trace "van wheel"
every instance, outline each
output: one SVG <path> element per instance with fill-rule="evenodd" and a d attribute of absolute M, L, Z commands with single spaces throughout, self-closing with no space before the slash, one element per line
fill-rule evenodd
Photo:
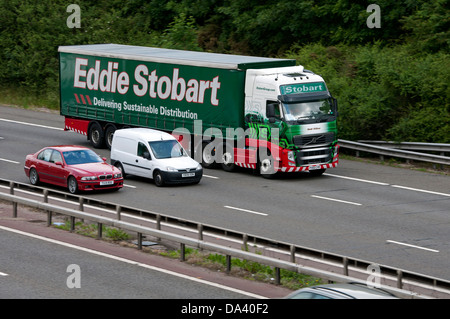
<path fill-rule="evenodd" d="M 164 186 L 164 180 L 162 175 L 160 171 L 156 171 L 154 174 L 153 178 L 156 186 L 160 187 Z"/>
<path fill-rule="evenodd" d="M 98 122 L 94 122 L 90 127 L 89 132 L 88 131 L 90 141 L 94 148 L 102 148 L 104 144 L 104 134 L 103 130 L 101 126 Z"/>
<path fill-rule="evenodd" d="M 122 174 L 122 177 L 125 178 L 126 176 L 126 174 L 122 164 L 120 162 L 116 162 L 115 164 L 114 162 L 114 166 L 120 170 Z"/>

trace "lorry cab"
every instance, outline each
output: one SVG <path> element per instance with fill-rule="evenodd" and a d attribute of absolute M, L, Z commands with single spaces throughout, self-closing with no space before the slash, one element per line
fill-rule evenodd
<path fill-rule="evenodd" d="M 121 170 L 123 175 L 133 175 L 153 179 L 157 186 L 162 186 L 168 184 L 198 183 L 202 179 L 203 170 L 200 164 L 190 157 L 175 137 L 170 134 L 157 130 L 142 128 L 128 128 L 116 130 L 113 137 L 111 148 L 111 164 L 117 167 Z"/>

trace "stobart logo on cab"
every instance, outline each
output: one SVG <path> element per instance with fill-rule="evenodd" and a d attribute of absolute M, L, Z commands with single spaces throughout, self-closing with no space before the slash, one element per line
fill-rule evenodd
<path fill-rule="evenodd" d="M 119 72 L 119 62 L 107 61 L 107 68 L 101 68 L 101 61 L 96 60 L 94 67 L 88 68 L 88 59 L 84 58 L 75 58 L 74 80 L 73 87 L 78 88 L 104 92 L 126 94 L 129 90 L 131 86 L 133 91 L 136 96 L 141 97 L 147 94 L 152 98 L 166 99 L 170 97 L 171 100 L 191 102 L 194 103 L 204 103 L 206 90 L 210 90 L 210 99 L 211 105 L 219 105 L 219 101 L 217 95 L 221 85 L 218 75 L 209 80 L 198 80 L 193 78 L 186 81 L 185 79 L 180 76 L 180 70 L 174 67 L 171 77 L 164 75 L 158 75 L 156 68 L 150 72 L 148 68 L 145 64 L 140 64 L 134 69 L 133 76 L 135 83 L 131 85 L 130 79 L 130 75 L 125 71 Z"/>

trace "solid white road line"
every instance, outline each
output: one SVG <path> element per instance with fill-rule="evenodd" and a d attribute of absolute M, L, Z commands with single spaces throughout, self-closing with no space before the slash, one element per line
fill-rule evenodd
<path fill-rule="evenodd" d="M 311 197 L 318 198 L 318 199 L 322 199 L 326 200 L 339 202 L 353 205 L 360 206 L 363 204 L 347 201 L 336 199 L 325 197 L 315 195 L 311 195 Z"/>
<path fill-rule="evenodd" d="M 408 187 L 404 186 L 396 185 L 391 185 L 392 187 L 404 189 L 414 191 L 427 193 L 437 195 L 443 196 L 450 197 L 450 194 L 437 192 L 425 190 Z"/>
<path fill-rule="evenodd" d="M 20 162 L 6 159 L 2 158 L 0 158 L 0 161 L 3 161 L 15 164 L 20 164 Z"/>
<path fill-rule="evenodd" d="M 141 263 L 131 260 L 97 251 L 52 239 L 43 237 L 33 234 L 2 226 L 0 226 L 0 229 L 16 233 L 30 237 L 42 240 L 64 246 L 86 252 L 101 256 L 145 268 L 160 272 L 181 278 L 204 284 L 222 289 L 231 291 L 251 297 L 261 299 L 265 299 L 266 297 L 258 295 L 237 289 L 230 287 L 224 286 L 216 283 L 185 275 L 161 268 L 156 267 Z"/>
<path fill-rule="evenodd" d="M 225 208 L 241 211 L 254 214 L 265 216 L 268 216 L 268 214 L 263 213 L 250 210 L 240 208 L 229 206 L 224 206 L 224 208 Z"/>
<path fill-rule="evenodd" d="M 330 173 L 325 173 L 322 175 L 339 178 L 351 180 L 368 183 L 380 185 L 386 186 L 390 185 L 388 183 L 380 182 L 373 181 L 356 178 L 339 175 L 329 174 Z"/>
<path fill-rule="evenodd" d="M 213 179 L 219 179 L 219 177 L 208 175 L 203 174 L 203 177 L 205 177 Z"/>
<path fill-rule="evenodd" d="M 432 249 L 418 246 L 409 244 L 396 241 L 391 240 L 387 240 L 387 242 L 396 244 L 410 247 L 424 250 L 434 252 L 439 252 L 439 250 Z"/>
<path fill-rule="evenodd" d="M 43 125 L 31 123 L 18 121 L 1 118 L 0 117 L 0 121 L 3 121 L 13 123 L 26 125 L 38 127 L 50 129 L 57 130 L 65 130 L 62 128 L 60 128 Z"/>
<path fill-rule="evenodd" d="M 0 272 L 0 276 L 8 276 L 8 274 Z"/>

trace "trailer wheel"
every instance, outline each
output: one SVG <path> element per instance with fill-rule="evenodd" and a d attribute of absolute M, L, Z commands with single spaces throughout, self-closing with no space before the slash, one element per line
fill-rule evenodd
<path fill-rule="evenodd" d="M 236 169 L 234 153 L 234 149 L 228 149 L 231 147 L 227 144 L 224 145 L 225 148 L 222 155 L 222 159 L 221 163 L 222 169 L 228 172 L 231 172 L 235 170 Z"/>
<path fill-rule="evenodd" d="M 202 166 L 206 168 L 214 168 L 216 165 L 216 159 L 215 161 L 216 153 L 216 148 L 213 143 L 214 142 L 203 142 L 202 147 Z"/>
<path fill-rule="evenodd" d="M 104 134 L 103 130 L 101 126 L 98 122 L 94 122 L 90 127 L 88 134 L 89 134 L 89 139 L 94 148 L 102 148 L 104 144 Z"/>
<path fill-rule="evenodd" d="M 104 137 L 105 143 L 108 149 L 111 149 L 112 142 L 115 130 L 116 130 L 116 127 L 114 125 L 110 125 L 106 128 L 105 132 L 105 136 Z"/>

